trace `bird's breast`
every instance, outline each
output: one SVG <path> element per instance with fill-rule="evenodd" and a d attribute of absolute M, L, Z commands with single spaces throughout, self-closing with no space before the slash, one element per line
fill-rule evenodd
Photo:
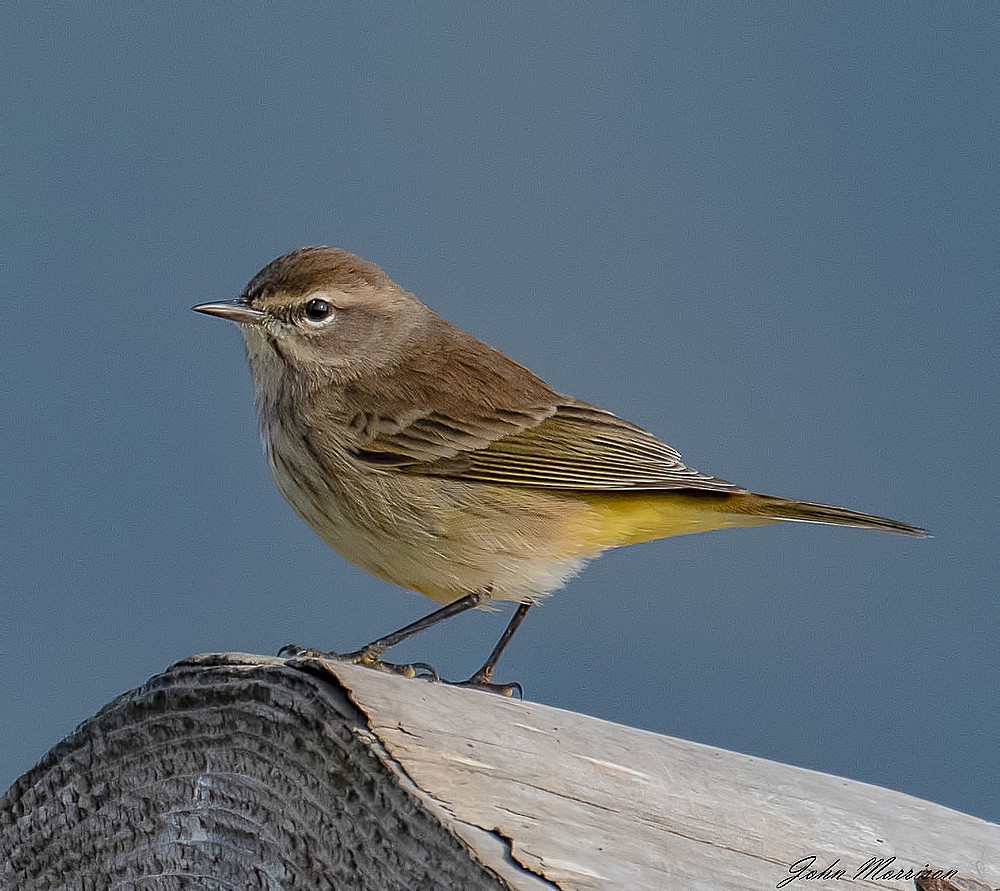
<path fill-rule="evenodd" d="M 596 519 L 588 505 L 562 495 L 376 469 L 356 461 L 345 446 L 319 446 L 299 428 L 261 423 L 265 449 L 277 487 L 298 514 L 324 542 L 349 561 L 373 575 L 446 603 L 473 591 L 489 589 L 493 598 L 514 600 L 533 599 L 559 586 L 598 552 Z"/>

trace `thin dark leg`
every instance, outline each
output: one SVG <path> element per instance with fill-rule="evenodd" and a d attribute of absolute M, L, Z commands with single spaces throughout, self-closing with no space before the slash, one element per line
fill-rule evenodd
<path fill-rule="evenodd" d="M 483 592 L 476 592 L 464 596 L 397 630 L 373 641 L 348 656 L 358 655 L 365 657 L 362 661 L 376 659 L 387 649 L 420 632 L 444 620 L 478 606 L 488 596 Z"/>
<path fill-rule="evenodd" d="M 383 662 L 380 658 L 382 653 L 390 647 L 446 619 L 464 612 L 479 605 L 488 596 L 488 592 L 481 591 L 466 595 L 391 633 L 383 636 L 352 652 L 343 654 L 301 648 L 293 644 L 286 645 L 278 653 L 283 656 L 301 656 L 313 658 L 329 658 L 386 669 L 412 677 L 420 668 L 433 678 L 437 679 L 437 672 L 427 663 L 415 663 L 411 665 L 399 665 Z"/>
<path fill-rule="evenodd" d="M 523 621 L 531 605 L 531 602 L 524 602 L 520 605 L 484 664 L 469 680 L 476 681 L 490 682 L 496 665 L 502 653 L 518 628 Z"/>
<path fill-rule="evenodd" d="M 520 684 L 516 683 L 502 684 L 492 684 L 492 676 L 496 665 L 501 655 L 525 617 L 532 604 L 528 602 L 522 602 L 502 634 L 483 666 L 468 679 L 457 685 L 481 688 L 507 696 L 511 696 L 515 690 L 523 699 L 523 691 Z"/>

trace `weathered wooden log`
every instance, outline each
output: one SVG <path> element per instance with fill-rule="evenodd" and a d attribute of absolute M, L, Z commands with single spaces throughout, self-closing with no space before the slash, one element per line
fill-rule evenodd
<path fill-rule="evenodd" d="M 31 890 L 73 888 L 340 889 L 771 889 L 778 887 L 836 888 L 828 882 L 851 879 L 856 887 L 913 888 L 916 877 L 924 888 L 1000 889 L 1000 826 L 889 790 L 629 728 L 557 709 L 335 663 L 226 654 L 187 659 L 115 700 L 59 744 L 0 799 L 0 889 Z"/>

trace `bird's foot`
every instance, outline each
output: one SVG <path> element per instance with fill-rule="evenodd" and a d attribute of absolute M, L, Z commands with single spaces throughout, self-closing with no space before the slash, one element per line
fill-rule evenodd
<path fill-rule="evenodd" d="M 500 695 L 507 697 L 511 697 L 516 693 L 519 699 L 523 700 L 523 688 L 518 682 L 506 683 L 492 683 L 492 670 L 485 670 L 481 669 L 464 681 L 458 682 L 442 681 L 442 683 L 452 686 L 475 689 Z"/>
<path fill-rule="evenodd" d="M 366 648 L 344 654 L 333 651 L 323 651 L 313 648 L 305 648 L 292 644 L 288 644 L 280 649 L 278 655 L 287 659 L 304 660 L 327 660 L 363 666 L 409 678 L 420 677 L 436 681 L 440 680 L 438 673 L 432 666 L 425 662 L 397 663 L 385 661 L 380 658 L 380 653 Z"/>

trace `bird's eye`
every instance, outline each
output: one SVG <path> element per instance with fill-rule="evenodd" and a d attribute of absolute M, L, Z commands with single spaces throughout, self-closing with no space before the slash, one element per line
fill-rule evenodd
<path fill-rule="evenodd" d="M 312 299 L 305 305 L 305 316 L 308 321 L 316 323 L 321 322 L 329 318 L 333 314 L 333 309 L 328 302 L 321 299 Z"/>

